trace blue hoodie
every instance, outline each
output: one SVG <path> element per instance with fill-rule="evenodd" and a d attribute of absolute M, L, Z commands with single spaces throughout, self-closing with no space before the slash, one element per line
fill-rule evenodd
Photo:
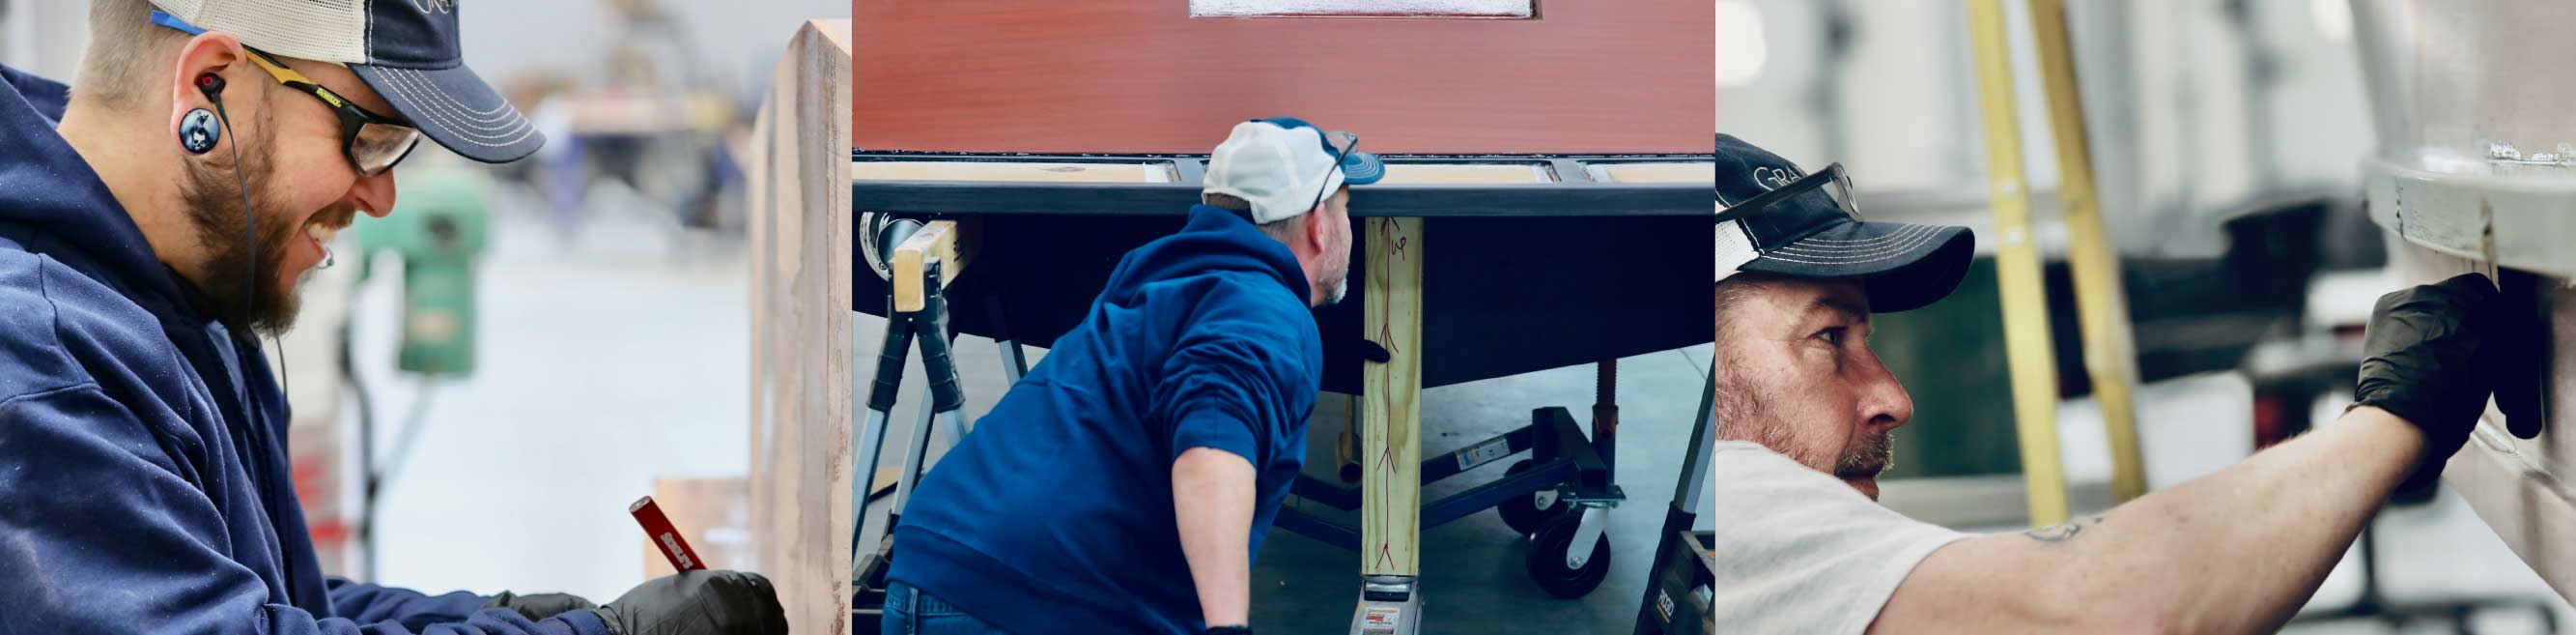
<path fill-rule="evenodd" d="M 1205 626 L 1176 525 L 1170 474 L 1173 462 L 1186 450 L 1207 446 L 1243 457 L 1256 468 L 1258 496 L 1248 547 L 1255 555 L 1305 457 L 1304 428 L 1319 387 L 1323 357 L 1305 276 L 1289 249 L 1230 211 L 1197 205 L 1183 230 L 1127 253 L 1090 310 L 921 482 L 895 531 L 898 555 L 888 576 L 960 608 L 977 619 L 1020 635 L 1091 633 L 1197 635 Z"/>
<path fill-rule="evenodd" d="M 73 633 L 356 634 L 365 623 L 370 633 L 607 634 L 604 624 L 587 611 L 533 623 L 509 610 L 479 608 L 487 599 L 463 592 L 435 596 L 322 576 L 291 481 L 286 440 L 288 408 L 258 343 L 213 321 L 204 296 L 159 261 L 139 229 L 82 157 L 54 129 L 68 94 L 62 85 L 0 67 L 0 245 L 0 635 Z"/>

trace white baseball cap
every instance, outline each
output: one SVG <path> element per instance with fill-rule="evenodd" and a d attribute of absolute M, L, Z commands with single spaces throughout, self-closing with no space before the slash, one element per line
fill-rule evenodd
<path fill-rule="evenodd" d="M 1308 213 L 1318 199 L 1343 185 L 1364 185 L 1376 182 L 1384 176 L 1384 165 L 1376 155 L 1351 151 L 1357 139 L 1348 133 L 1332 133 L 1344 141 L 1337 149 L 1323 130 L 1291 116 L 1250 120 L 1234 126 L 1227 140 L 1214 149 L 1203 178 L 1203 193 L 1228 195 L 1250 202 L 1253 223 L 1267 223 Z M 1336 166 L 1336 154 L 1342 157 Z"/>

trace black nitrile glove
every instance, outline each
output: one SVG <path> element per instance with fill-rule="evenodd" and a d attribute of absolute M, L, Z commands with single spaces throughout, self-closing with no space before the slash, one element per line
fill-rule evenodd
<path fill-rule="evenodd" d="M 582 597 L 561 593 L 543 593 L 522 595 L 505 591 L 489 600 L 481 607 L 485 609 L 502 608 L 511 610 L 532 621 L 541 621 L 559 614 L 572 611 L 594 609 L 598 605 Z"/>
<path fill-rule="evenodd" d="M 2376 406 L 2409 422 L 2425 435 L 2425 444 L 2415 469 L 2398 489 L 2408 491 L 2431 483 L 2451 456 L 2463 446 L 2485 408 L 2494 381 L 2481 365 L 2481 343 L 2497 291 L 2485 275 L 2471 272 L 2431 285 L 2418 286 L 2386 294 L 2379 299 L 2369 323 L 2353 406 Z"/>
<path fill-rule="evenodd" d="M 763 635 L 788 633 L 788 626 L 770 581 L 755 573 L 721 570 L 694 570 L 651 580 L 635 587 L 607 605 L 593 609 L 616 635 Z"/>

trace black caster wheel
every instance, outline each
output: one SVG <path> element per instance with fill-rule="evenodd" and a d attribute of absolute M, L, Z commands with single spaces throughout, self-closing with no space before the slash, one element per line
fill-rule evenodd
<path fill-rule="evenodd" d="M 1507 500 L 1496 507 L 1496 511 L 1506 525 L 1520 535 L 1527 536 L 1544 524 L 1546 520 L 1567 510 L 1571 505 L 1559 499 L 1555 491 L 1549 490 Z M 1536 464 L 1532 459 L 1523 459 L 1509 466 L 1506 471 L 1507 476 L 1519 475 L 1535 468 Z"/>
<path fill-rule="evenodd" d="M 1606 578 L 1611 562 L 1610 542 L 1606 531 L 1590 544 L 1591 556 L 1581 568 L 1570 568 L 1566 561 L 1583 515 L 1578 512 L 1558 514 L 1549 518 L 1531 536 L 1525 556 L 1525 566 L 1533 581 L 1553 596 L 1566 599 L 1580 598 L 1596 589 Z"/>

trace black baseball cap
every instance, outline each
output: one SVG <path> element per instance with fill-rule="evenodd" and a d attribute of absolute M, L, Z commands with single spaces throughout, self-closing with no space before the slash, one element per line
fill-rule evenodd
<path fill-rule="evenodd" d="M 1873 312 L 1897 312 L 1923 307 L 1948 295 L 1963 279 L 1974 254 L 1974 235 L 1965 227 L 1862 221 L 1852 200 L 1850 181 L 1838 163 L 1810 175 L 1783 158 L 1726 134 L 1716 135 L 1718 211 L 1714 252 L 1716 281 L 1722 281 L 1740 271 L 1802 279 L 1862 281 Z"/>

